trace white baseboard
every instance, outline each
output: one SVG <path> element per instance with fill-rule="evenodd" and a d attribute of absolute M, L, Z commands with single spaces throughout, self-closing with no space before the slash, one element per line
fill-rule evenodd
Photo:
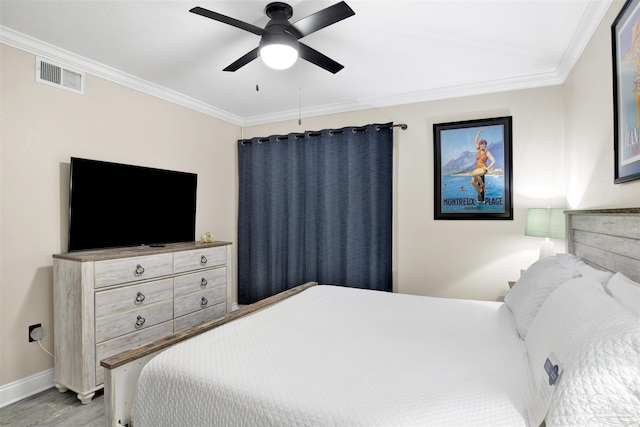
<path fill-rule="evenodd" d="M 54 368 L 50 369 L 2 386 L 0 386 L 0 408 L 16 402 L 30 396 L 50 388 L 54 386 Z M 232 312 L 242 307 L 242 305 L 234 304 L 232 306 Z"/>
<path fill-rule="evenodd" d="M 16 381 L 2 386 L 0 386 L 0 408 L 23 399 L 37 393 L 50 388 L 54 386 L 54 368 L 50 369 Z"/>

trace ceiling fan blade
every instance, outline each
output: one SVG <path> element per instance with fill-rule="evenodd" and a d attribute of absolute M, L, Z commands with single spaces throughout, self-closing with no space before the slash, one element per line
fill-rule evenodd
<path fill-rule="evenodd" d="M 304 59 L 334 74 L 344 68 L 344 66 L 331 59 L 323 54 L 308 46 L 302 43 L 299 43 L 299 56 Z"/>
<path fill-rule="evenodd" d="M 188 11 L 229 25 L 230 25 L 261 36 L 265 33 L 264 29 L 258 27 L 253 25 L 209 10 L 201 7 L 194 7 Z"/>
<path fill-rule="evenodd" d="M 342 1 L 301 19 L 285 28 L 285 32 L 286 32 L 299 39 L 328 26 L 354 15 L 356 13 L 343 1 Z"/>
<path fill-rule="evenodd" d="M 252 61 L 258 57 L 258 47 L 252 50 L 222 70 L 225 71 L 233 72 L 235 71 Z"/>

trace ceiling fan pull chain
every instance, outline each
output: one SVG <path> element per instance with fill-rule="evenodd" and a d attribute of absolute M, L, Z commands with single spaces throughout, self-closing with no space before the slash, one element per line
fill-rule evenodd
<path fill-rule="evenodd" d="M 257 61 L 257 65 L 256 80 L 256 92 L 259 92 L 259 87 L 260 69 L 260 62 L 262 61 Z"/>
<path fill-rule="evenodd" d="M 302 100 L 301 102 L 302 96 L 302 89 L 300 86 L 299 91 L 299 112 L 298 125 L 300 126 L 302 122 L 301 119 L 301 106 Z"/>
<path fill-rule="evenodd" d="M 299 91 L 299 113 L 298 124 L 300 127 L 302 122 L 301 119 L 301 112 L 302 98 L 301 69 L 301 64 L 299 60 L 298 63 L 298 71 Z"/>

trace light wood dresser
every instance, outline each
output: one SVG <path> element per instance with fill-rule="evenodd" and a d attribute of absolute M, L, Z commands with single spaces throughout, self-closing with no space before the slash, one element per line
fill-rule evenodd
<path fill-rule="evenodd" d="M 144 246 L 139 247 L 72 252 L 53 255 L 53 270 L 55 385 L 62 392 L 70 389 L 78 394 L 78 399 L 84 404 L 89 403 L 97 390 L 103 388 L 104 376 L 100 360 L 143 345 L 194 325 L 220 317 L 231 311 L 231 242 L 202 243 L 192 242 L 167 245 L 159 248 Z"/>

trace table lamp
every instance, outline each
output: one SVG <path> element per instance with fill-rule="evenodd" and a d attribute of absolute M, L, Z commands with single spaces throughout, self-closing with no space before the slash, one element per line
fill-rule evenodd
<path fill-rule="evenodd" d="M 540 259 L 555 255 L 554 244 L 549 238 L 565 238 L 565 222 L 563 209 L 555 208 L 529 208 L 528 210 L 525 231 L 525 235 L 537 237 L 545 237 L 540 248 Z"/>

